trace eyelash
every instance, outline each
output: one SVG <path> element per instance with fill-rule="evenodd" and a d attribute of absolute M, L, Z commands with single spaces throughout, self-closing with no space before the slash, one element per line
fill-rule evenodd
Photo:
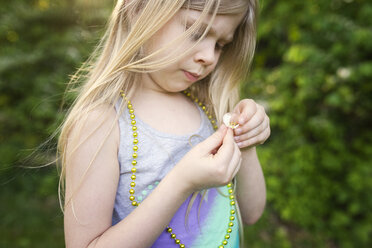
<path fill-rule="evenodd" d="M 198 40 L 202 37 L 203 33 L 202 32 L 198 32 L 194 34 L 193 33 L 191 37 L 193 41 L 197 41 Z M 215 50 L 219 51 L 222 50 L 223 50 L 224 46 L 224 45 L 217 43 L 216 42 Z M 187 30 L 190 27 L 186 27 Z"/>

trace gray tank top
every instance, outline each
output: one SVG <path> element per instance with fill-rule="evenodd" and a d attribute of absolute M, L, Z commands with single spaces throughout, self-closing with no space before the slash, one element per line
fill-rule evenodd
<path fill-rule="evenodd" d="M 138 151 L 136 179 L 136 184 L 135 188 L 136 192 L 136 201 L 141 202 L 150 194 L 157 185 L 176 164 L 191 148 L 190 142 L 194 146 L 212 134 L 214 130 L 207 117 L 198 106 L 202 122 L 198 130 L 194 133 L 187 135 L 176 135 L 164 133 L 156 130 L 144 122 L 136 115 L 136 125 L 138 129 Z M 118 157 L 120 168 L 120 177 L 117 191 L 113 216 L 113 225 L 126 217 L 134 209 L 129 198 L 129 192 L 132 172 L 131 171 L 132 167 L 133 141 L 131 121 L 127 107 L 119 119 L 120 137 L 120 141 Z M 120 105 L 119 101 L 116 107 L 117 112 Z"/>
<path fill-rule="evenodd" d="M 210 136 L 214 131 L 212 126 L 204 112 L 197 105 L 201 118 L 201 124 L 198 130 L 188 135 L 174 135 L 161 132 L 151 127 L 136 116 L 136 123 L 138 135 L 138 150 L 136 179 L 135 194 L 137 202 L 142 202 L 154 189 L 166 175 L 191 148 L 190 141 L 193 146 Z M 191 196 L 185 201 L 177 211 L 169 224 L 173 231 L 186 247 L 201 248 L 218 247 L 225 238 L 227 228 L 231 227 L 232 231 L 226 248 L 239 248 L 239 226 L 236 219 L 230 221 L 230 214 L 231 206 L 226 187 L 208 189 L 206 196 L 203 199 L 199 193 L 190 209 L 187 209 L 191 200 Z M 119 119 L 120 137 L 120 142 L 118 156 L 120 171 L 120 176 L 116 196 L 112 219 L 112 225 L 116 224 L 126 217 L 135 209 L 129 200 L 130 190 L 133 147 L 133 141 L 131 121 L 128 110 L 127 107 Z M 165 228 L 162 233 L 152 245 L 151 248 L 174 248 L 179 247 L 170 236 Z M 116 109 L 119 109 L 120 101 L 116 105 Z M 186 225 L 185 216 L 188 215 L 188 220 Z M 233 222 L 233 226 L 228 224 Z"/>

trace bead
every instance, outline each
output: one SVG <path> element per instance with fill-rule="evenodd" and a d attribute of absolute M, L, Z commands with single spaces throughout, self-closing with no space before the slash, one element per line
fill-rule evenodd
<path fill-rule="evenodd" d="M 231 227 L 235 224 L 233 222 L 229 222 L 229 226 Z"/>
<path fill-rule="evenodd" d="M 132 202 L 135 198 L 134 196 L 130 196 L 129 198 Z"/>
<path fill-rule="evenodd" d="M 138 205 L 136 201 L 132 201 L 132 205 L 135 206 L 139 205 L 139 203 Z"/>
<path fill-rule="evenodd" d="M 131 119 L 135 119 L 135 115 L 133 114 L 131 114 L 130 117 Z"/>
<path fill-rule="evenodd" d="M 137 161 L 135 160 L 133 160 L 132 163 L 133 166 L 137 165 Z"/>
<path fill-rule="evenodd" d="M 202 102 L 199 102 L 199 106 L 202 106 Z"/>
<path fill-rule="evenodd" d="M 230 203 L 232 206 L 235 205 L 235 201 L 231 201 Z"/>
<path fill-rule="evenodd" d="M 170 233 L 172 233 L 172 228 L 168 228 L 167 231 Z"/>
<path fill-rule="evenodd" d="M 232 183 L 230 183 L 226 185 L 228 186 L 226 187 L 231 188 L 232 187 Z"/>
<path fill-rule="evenodd" d="M 133 153 L 133 155 L 132 155 L 134 159 L 136 159 L 138 155 L 136 154 L 138 153 Z"/>
<path fill-rule="evenodd" d="M 175 242 L 176 244 L 180 244 L 180 240 L 178 239 L 176 239 Z"/>
<path fill-rule="evenodd" d="M 135 180 L 136 179 L 136 175 L 133 174 L 131 177 L 132 180 Z"/>
<path fill-rule="evenodd" d="M 235 214 L 235 210 L 231 210 L 231 214 Z"/>
<path fill-rule="evenodd" d="M 226 236 L 225 234 L 225 239 L 229 239 L 230 237 L 230 235 L 228 233 Z"/>
<path fill-rule="evenodd" d="M 132 104 L 128 104 L 127 108 L 128 106 L 128 109 L 132 109 L 133 108 Z"/>
<path fill-rule="evenodd" d="M 198 98 L 195 98 L 194 102 L 195 101 L 197 104 L 198 102 Z"/>
<path fill-rule="evenodd" d="M 135 182 L 131 182 L 130 185 L 131 187 L 135 187 L 136 183 L 135 185 Z"/>
<path fill-rule="evenodd" d="M 138 144 L 138 139 L 134 139 L 133 142 L 134 144 Z"/>
<path fill-rule="evenodd" d="M 134 194 L 135 192 L 135 190 L 134 189 L 130 189 L 129 192 L 130 194 Z"/>
<path fill-rule="evenodd" d="M 227 230 L 228 233 L 231 233 L 232 231 L 231 227 L 230 229 L 229 227 Z"/>
<path fill-rule="evenodd" d="M 135 125 L 136 123 L 135 119 L 134 121 L 133 119 L 131 122 L 132 125 Z"/>
<path fill-rule="evenodd" d="M 228 242 L 225 240 L 221 243 L 224 245 L 227 245 Z"/>
<path fill-rule="evenodd" d="M 138 149 L 138 146 L 134 146 L 133 149 L 135 151 L 139 150 Z"/>
<path fill-rule="evenodd" d="M 137 169 L 133 167 L 131 170 L 133 173 L 136 173 Z"/>
<path fill-rule="evenodd" d="M 214 124 L 215 124 L 215 120 L 212 120 L 211 123 Z"/>
<path fill-rule="evenodd" d="M 230 195 L 231 194 L 233 193 L 233 189 L 229 189 L 228 191 Z"/>
<path fill-rule="evenodd" d="M 176 234 L 171 234 L 171 236 L 174 240 L 176 238 Z"/>
<path fill-rule="evenodd" d="M 131 104 L 131 103 L 128 99 L 127 104 Z"/>
<path fill-rule="evenodd" d="M 187 93 L 187 96 L 190 97 L 192 95 L 189 93 Z"/>
<path fill-rule="evenodd" d="M 212 116 L 210 115 L 209 114 L 208 119 L 212 119 Z"/>
<path fill-rule="evenodd" d="M 132 131 L 137 131 L 137 127 L 135 126 L 133 126 L 132 129 Z"/>
<path fill-rule="evenodd" d="M 180 248 L 185 248 L 185 245 L 184 244 L 180 244 Z"/>
<path fill-rule="evenodd" d="M 216 130 L 218 129 L 218 126 L 214 125 L 216 126 L 212 127 Z"/>
<path fill-rule="evenodd" d="M 230 220 L 234 221 L 233 220 L 236 218 L 234 216 L 230 216 Z"/>
<path fill-rule="evenodd" d="M 133 137 L 137 137 L 138 135 L 138 133 L 137 132 L 133 132 Z"/>
<path fill-rule="evenodd" d="M 217 248 L 224 248 L 224 246 L 222 245 Z"/>
<path fill-rule="evenodd" d="M 229 197 L 232 201 L 235 197 L 234 195 L 230 195 Z"/>
<path fill-rule="evenodd" d="M 132 110 L 131 108 L 129 111 L 130 114 L 133 114 L 134 112 L 133 108 Z"/>
<path fill-rule="evenodd" d="M 206 108 L 204 105 L 202 108 L 205 112 Z"/>

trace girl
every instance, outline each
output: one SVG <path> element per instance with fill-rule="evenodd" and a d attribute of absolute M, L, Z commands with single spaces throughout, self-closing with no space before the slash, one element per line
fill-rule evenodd
<path fill-rule="evenodd" d="M 254 224 L 262 214 L 266 198 L 264 178 L 255 150 L 255 145 L 262 144 L 270 134 L 269 121 L 263 107 L 248 99 L 238 102 L 238 83 L 246 78 L 249 65 L 253 56 L 255 44 L 257 2 L 253 0 L 127 0 L 117 2 L 109 23 L 108 30 L 90 60 L 72 79 L 73 83 L 82 79 L 81 72 L 88 71 L 79 90 L 79 94 L 62 127 L 59 142 L 62 165 L 62 179 L 65 198 L 65 235 L 67 247 L 239 247 L 239 234 L 242 230 L 238 223 Z M 231 122 L 239 125 L 235 130 L 220 123 L 225 112 L 232 112 Z"/>

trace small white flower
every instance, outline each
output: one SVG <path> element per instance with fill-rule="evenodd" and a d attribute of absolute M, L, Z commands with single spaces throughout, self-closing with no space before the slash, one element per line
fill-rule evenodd
<path fill-rule="evenodd" d="M 231 128 L 234 129 L 238 127 L 239 125 L 240 124 L 231 123 L 231 117 L 232 117 L 231 113 L 228 113 L 224 114 L 223 118 L 223 122 L 226 126 Z"/>

